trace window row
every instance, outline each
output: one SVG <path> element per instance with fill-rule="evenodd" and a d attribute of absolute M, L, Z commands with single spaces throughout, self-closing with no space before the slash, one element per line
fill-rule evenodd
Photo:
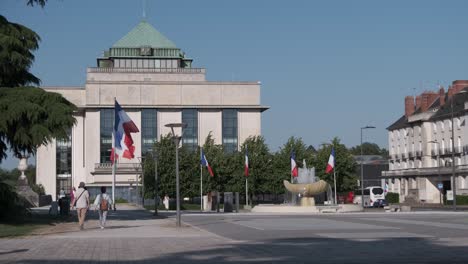
<path fill-rule="evenodd" d="M 114 118 L 114 109 L 101 109 L 100 114 L 100 163 L 106 163 L 110 162 L 110 158 L 112 147 L 112 137 Z M 154 144 L 157 140 L 158 131 L 157 130 L 157 109 L 142 109 L 141 114 L 141 149 L 143 154 L 152 151 Z M 237 117 L 238 111 L 235 109 L 224 109 L 222 112 L 222 143 L 226 152 L 235 152 L 238 148 L 238 121 Z M 183 131 L 183 138 L 182 144 L 192 150 L 196 150 L 199 144 L 198 139 L 198 111 L 195 109 L 182 109 L 182 122 L 188 125 Z"/>
<path fill-rule="evenodd" d="M 178 68 L 180 67 L 179 62 L 179 60 L 173 59 L 114 59 L 114 68 Z"/>

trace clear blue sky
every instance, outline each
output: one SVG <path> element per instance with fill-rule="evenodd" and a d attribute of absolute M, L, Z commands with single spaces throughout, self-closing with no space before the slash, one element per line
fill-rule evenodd
<path fill-rule="evenodd" d="M 366 131 L 364 140 L 387 147 L 387 127 L 404 113 L 404 96 L 437 89 L 437 82 L 445 86 L 457 79 L 468 79 L 468 33 L 468 1 L 295 1 L 247 0 L 225 1 L 213 0 L 195 1 L 191 0 L 165 1 L 147 0 L 147 20 L 194 59 L 194 67 L 206 67 L 208 80 L 245 80 L 262 82 L 262 104 L 272 107 L 263 114 L 262 131 L 271 149 L 276 150 L 291 136 L 302 137 L 306 144 L 317 146 L 337 136 L 348 146 L 360 144 L 360 127 L 373 124 L 378 129 Z M 136 25 L 142 19 L 142 0 L 77 1 L 71 0 L 50 0 L 44 9 L 27 7 L 24 0 L 1 0 L 0 5 L 1 14 L 11 21 L 23 24 L 36 31 L 42 39 L 32 71 L 41 78 L 43 85 L 84 86 L 86 67 L 95 66 L 97 57 Z"/>

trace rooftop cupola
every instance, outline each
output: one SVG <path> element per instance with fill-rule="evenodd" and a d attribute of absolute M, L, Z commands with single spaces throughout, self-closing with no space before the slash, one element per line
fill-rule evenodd
<path fill-rule="evenodd" d="M 174 43 L 157 30 L 150 24 L 143 20 L 129 32 L 119 40 L 108 50 L 104 52 L 104 56 L 97 59 L 98 67 L 123 68 L 191 68 L 192 59 L 185 57 L 185 53 L 180 50 Z"/>

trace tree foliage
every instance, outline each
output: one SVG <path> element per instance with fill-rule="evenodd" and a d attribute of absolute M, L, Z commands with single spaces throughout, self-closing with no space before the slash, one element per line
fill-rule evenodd
<path fill-rule="evenodd" d="M 59 94 L 45 91 L 39 88 L 29 87 L 18 87 L 14 89 L 4 88 L 0 88 L 0 113 L 2 113 L 2 118 L 0 118 L 0 161 L 6 157 L 7 144 L 10 146 L 16 157 L 28 156 L 30 154 L 34 154 L 39 146 L 49 143 L 54 139 L 66 139 L 70 128 L 74 125 L 76 121 L 72 114 L 76 107 Z"/>
<path fill-rule="evenodd" d="M 362 154 L 365 155 L 380 155 L 387 159 L 388 156 L 388 151 L 384 148 L 380 148 L 377 144 L 373 143 L 365 142 L 362 145 Z M 361 145 L 357 145 L 357 146 L 351 148 L 350 151 L 353 155 L 361 155 Z"/>
<path fill-rule="evenodd" d="M 319 149 L 317 153 L 317 157 L 315 162 L 316 174 L 319 178 L 326 181 L 333 186 L 334 183 L 333 178 L 333 173 L 326 174 L 325 172 L 328 162 L 332 146 L 335 151 L 335 164 L 336 180 L 337 188 L 338 192 L 349 191 L 354 190 L 356 186 L 357 182 L 356 167 L 356 163 L 350 151 L 349 152 L 345 145 L 341 144 L 339 138 L 334 138 L 330 144 L 322 145 L 322 148 Z"/>
<path fill-rule="evenodd" d="M 0 87 L 15 87 L 33 84 L 40 85 L 40 80 L 29 71 L 34 61 L 34 56 L 33 52 L 38 49 L 40 38 L 34 31 L 22 25 L 10 22 L 4 17 L 0 15 Z"/>

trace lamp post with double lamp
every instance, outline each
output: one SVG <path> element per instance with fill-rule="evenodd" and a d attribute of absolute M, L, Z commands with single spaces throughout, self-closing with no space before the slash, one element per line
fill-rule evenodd
<path fill-rule="evenodd" d="M 442 188 L 440 188 L 440 185 L 442 185 L 441 178 L 441 174 L 440 169 L 441 171 L 440 162 L 440 153 L 439 155 L 440 143 L 437 141 L 428 141 L 428 143 L 432 143 L 437 145 L 437 158 L 438 176 L 438 180 L 437 187 L 439 191 L 440 195 L 440 203 L 442 206 Z"/>
<path fill-rule="evenodd" d="M 362 147 L 363 143 L 363 130 L 368 129 L 372 129 L 377 128 L 374 126 L 364 126 L 366 127 L 361 127 L 360 140 L 360 150 L 361 158 L 360 162 L 361 172 L 361 205 L 363 209 L 364 207 L 364 188 L 363 169 L 363 151 Z"/>
<path fill-rule="evenodd" d="M 164 126 L 171 128 L 171 131 L 175 145 L 176 157 L 176 209 L 177 227 L 181 227 L 180 201 L 180 196 L 179 175 L 179 170 L 178 151 L 178 147 L 183 135 L 184 129 L 187 125 L 188 124 L 182 123 L 169 123 L 171 124 L 167 124 Z M 181 135 L 177 136 L 174 130 L 174 128 L 180 128 L 181 130 Z"/>

